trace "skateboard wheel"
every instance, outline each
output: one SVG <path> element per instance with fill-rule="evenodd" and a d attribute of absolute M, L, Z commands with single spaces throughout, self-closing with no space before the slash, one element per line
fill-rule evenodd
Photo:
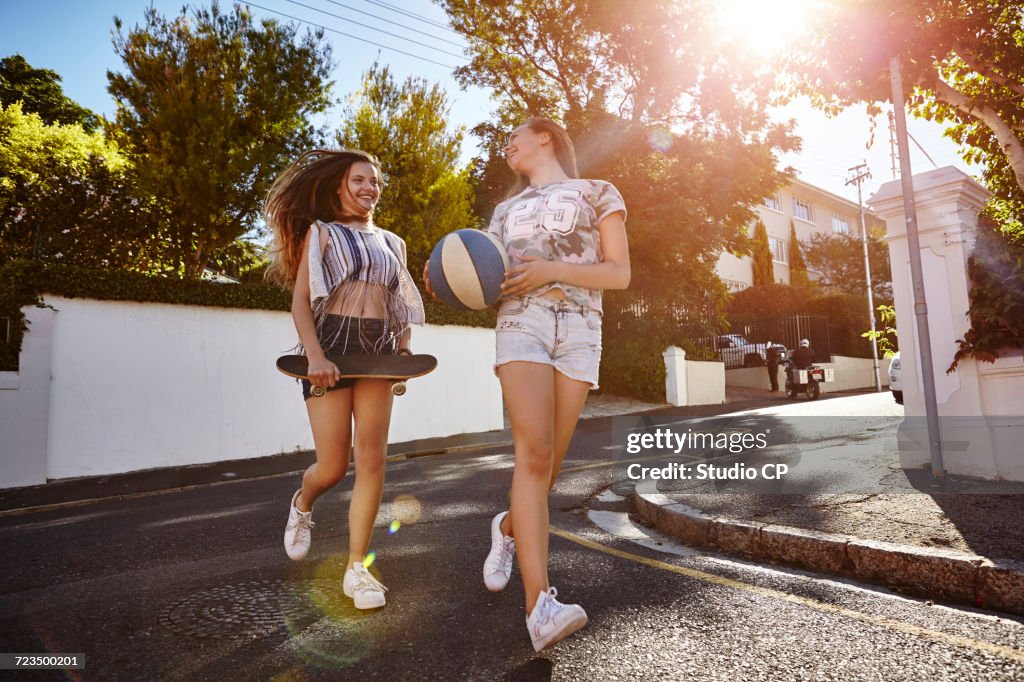
<path fill-rule="evenodd" d="M 405 394 L 407 389 L 405 381 L 400 382 L 396 382 L 392 384 L 392 391 L 393 395 L 397 396 L 401 396 Z"/>
<path fill-rule="evenodd" d="M 310 391 L 312 396 L 317 397 L 322 397 L 327 393 L 326 389 L 320 386 L 312 386 Z"/>

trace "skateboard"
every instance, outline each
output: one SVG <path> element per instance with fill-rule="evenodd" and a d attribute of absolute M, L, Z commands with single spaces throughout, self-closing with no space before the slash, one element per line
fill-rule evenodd
<path fill-rule="evenodd" d="M 397 396 L 405 395 L 406 389 L 405 380 L 425 375 L 436 368 L 437 360 L 434 356 L 425 354 L 407 355 L 328 355 L 327 359 L 336 365 L 341 375 L 341 379 L 370 378 L 393 380 L 392 393 Z M 308 357 L 303 355 L 285 355 L 277 358 L 276 365 L 278 370 L 291 377 L 308 380 Z M 311 394 L 316 397 L 321 397 L 326 393 L 326 389 L 318 386 L 311 386 Z"/>

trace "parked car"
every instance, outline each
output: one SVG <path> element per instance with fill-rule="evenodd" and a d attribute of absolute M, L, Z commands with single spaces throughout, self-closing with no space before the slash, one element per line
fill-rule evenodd
<path fill-rule="evenodd" d="M 724 362 L 726 369 L 742 367 L 755 367 L 765 365 L 766 359 L 767 343 L 751 343 L 743 336 L 739 334 L 718 335 L 716 341 L 718 356 Z M 771 344 L 780 354 L 780 360 L 787 356 L 787 350 L 783 344 Z"/>
<path fill-rule="evenodd" d="M 899 350 L 892 357 L 888 372 L 890 388 L 896 403 L 902 405 L 903 403 L 903 396 L 901 376 L 901 363 Z"/>

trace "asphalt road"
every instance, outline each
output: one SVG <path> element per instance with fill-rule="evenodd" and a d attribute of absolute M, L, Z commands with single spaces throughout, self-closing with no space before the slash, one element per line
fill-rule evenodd
<path fill-rule="evenodd" d="M 0 517 L 0 651 L 15 653 L 85 653 L 85 670 L 11 673 L 13 679 L 152 680 L 650 680 L 1024 680 L 1024 620 L 905 598 L 881 589 L 775 567 L 764 567 L 680 547 L 632 523 L 626 513 L 624 468 L 609 457 L 621 439 L 611 432 L 611 419 L 583 423 L 552 499 L 551 580 L 565 600 L 585 605 L 591 624 L 550 651 L 534 654 L 524 624 L 521 584 L 516 573 L 505 593 L 491 594 L 483 586 L 479 571 L 488 548 L 488 519 L 504 505 L 512 469 L 509 448 L 392 462 L 374 548 L 378 555 L 373 569 L 390 589 L 386 608 L 370 613 L 356 611 L 341 591 L 346 507 L 352 478 L 317 503 L 313 548 L 304 562 L 290 562 L 280 540 L 297 474 Z M 388 525 L 397 517 L 403 524 L 391 534 Z"/>

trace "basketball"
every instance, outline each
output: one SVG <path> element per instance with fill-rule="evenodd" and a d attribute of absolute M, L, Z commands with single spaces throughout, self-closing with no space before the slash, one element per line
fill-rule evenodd
<path fill-rule="evenodd" d="M 438 297 L 449 306 L 461 310 L 480 310 L 494 304 L 501 295 L 500 288 L 509 265 L 509 258 L 500 239 L 484 231 L 472 229 L 459 229 L 445 236 L 433 249 L 428 264 L 428 272 L 432 288 Z"/>

